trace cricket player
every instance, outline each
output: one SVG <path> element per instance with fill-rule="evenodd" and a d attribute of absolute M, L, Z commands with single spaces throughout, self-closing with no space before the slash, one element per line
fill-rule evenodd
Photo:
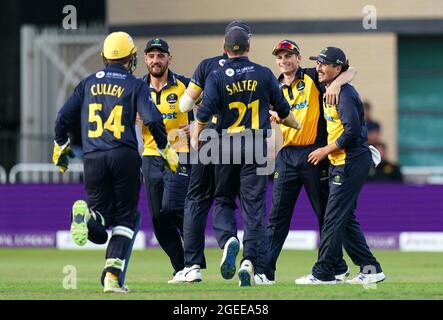
<path fill-rule="evenodd" d="M 85 244 L 88 239 L 94 243 L 103 244 L 108 240 L 106 229 L 112 226 L 112 234 L 107 248 L 104 268 L 101 279 L 105 292 L 125 293 L 129 291 L 124 284 L 124 273 L 127 268 L 132 245 L 139 227 L 140 214 L 137 210 L 140 182 L 140 170 L 141 160 L 138 150 L 135 128 L 136 113 L 138 112 L 155 139 L 160 155 L 164 158 L 171 171 L 175 172 L 178 165 L 178 156 L 167 140 L 165 128 L 161 114 L 152 102 L 148 88 L 141 80 L 135 78 L 132 73 L 136 66 L 137 58 L 136 54 L 137 50 L 131 37 L 126 32 L 115 32 L 108 35 L 104 41 L 102 55 L 106 67 L 81 81 L 67 101 L 59 111 L 55 126 L 55 141 L 53 153 L 53 162 L 64 173 L 68 168 L 70 151 L 70 143 L 67 133 L 76 124 L 81 123 L 81 127 L 84 157 L 84 179 L 87 201 L 79 200 L 75 202 L 72 208 L 71 234 L 75 243 L 81 246 Z"/>
<path fill-rule="evenodd" d="M 184 224 L 184 235 L 185 269 L 175 275 L 169 283 L 197 282 L 202 281 L 200 269 L 206 269 L 206 260 L 204 255 L 205 237 L 205 229 L 210 208 L 214 200 L 213 230 L 220 248 L 224 249 L 220 265 L 220 271 L 223 279 L 232 279 L 236 271 L 235 262 L 240 246 L 237 236 L 237 227 L 235 217 L 236 204 L 234 199 L 227 198 L 223 199 L 214 199 L 215 184 L 214 179 L 214 168 L 212 164 L 204 164 L 199 162 L 192 165 L 189 187 L 185 203 Z M 186 112 L 192 109 L 196 103 L 199 104 L 199 98 L 204 90 L 206 81 L 211 72 L 224 66 L 229 56 L 225 54 L 205 59 L 198 65 L 187 88 L 180 101 L 180 111 Z M 251 29 L 246 22 L 239 20 L 234 20 L 225 27 L 225 32 L 237 27 L 243 29 L 251 37 Z M 208 128 L 217 128 L 219 122 L 214 116 L 208 124 Z M 262 263 L 261 267 L 264 273 L 266 265 Z"/>
<path fill-rule="evenodd" d="M 266 277 L 271 281 L 275 280 L 276 263 L 288 234 L 295 205 L 302 187 L 304 187 L 317 218 L 321 231 L 329 192 L 328 179 L 329 160 L 325 158 L 317 166 L 308 162 L 308 155 L 317 148 L 325 146 L 327 138 L 326 123 L 323 114 L 323 88 L 318 79 L 318 74 L 315 68 L 302 68 L 300 64 L 302 58 L 300 49 L 297 43 L 291 40 L 284 39 L 278 42 L 272 51 L 277 65 L 282 73 L 278 78 L 282 92 L 291 107 L 291 111 L 301 123 L 302 128 L 298 130 L 281 125 L 283 140 L 283 146 L 277 155 L 274 179 L 272 205 L 267 228 L 270 250 L 270 269 Z M 349 68 L 338 76 L 330 85 L 325 95 L 333 104 L 337 100 L 342 85 L 352 80 L 355 74 L 354 68 Z M 336 278 L 344 281 L 345 276 L 349 274 L 346 263 L 341 256 L 335 270 Z"/>
<path fill-rule="evenodd" d="M 250 45 L 250 36 L 244 29 L 237 27 L 226 32 L 224 46 L 229 58 L 223 67 L 213 71 L 207 80 L 204 93 L 203 103 L 198 110 L 196 122 L 197 124 L 191 140 L 194 148 L 198 148 L 200 134 L 214 115 L 217 115 L 217 121 L 220 121 L 217 130 L 220 136 L 230 139 L 249 130 L 254 138 L 261 139 L 260 143 L 265 149 L 266 145 L 265 135 L 259 135 L 259 131 L 270 129 L 269 110 L 270 104 L 284 124 L 297 128 L 301 128 L 299 123 L 289 109 L 289 105 L 282 95 L 275 77 L 269 69 L 249 61 L 248 56 Z M 267 175 L 258 175 L 257 170 L 260 166 L 255 156 L 252 163 L 247 163 L 247 143 L 242 139 L 241 142 L 230 146 L 231 150 L 221 150 L 231 154 L 230 163 L 219 163 L 214 165 L 215 181 L 215 198 L 233 200 L 239 195 L 245 231 L 243 241 L 244 250 L 242 263 L 238 272 L 240 286 L 250 286 L 255 284 L 255 267 L 259 259 L 259 247 L 263 242 L 265 234 L 263 219 L 265 208 L 264 204 L 267 179 Z M 233 164 L 232 155 L 241 153 L 241 164 Z"/>
<path fill-rule="evenodd" d="M 185 163 L 180 163 L 176 174 L 165 168 L 165 160 L 160 156 L 154 137 L 146 126 L 142 125 L 142 132 L 144 144 L 142 168 L 146 193 L 155 235 L 160 245 L 169 257 L 174 270 L 174 274 L 184 268 L 184 254 L 182 240 L 184 203 L 189 183 L 190 165 Z M 172 59 L 168 43 L 162 39 L 155 38 L 148 41 L 145 50 L 145 61 L 148 73 L 142 78 L 149 88 L 153 102 L 162 115 L 168 136 L 173 147 L 187 162 L 189 153 L 189 126 L 193 118 L 193 111 L 181 112 L 179 108 L 179 101 L 189 83 L 189 79 L 168 69 Z"/>
<path fill-rule="evenodd" d="M 338 104 L 323 104 L 324 116 L 327 122 L 328 144 L 313 151 L 308 156 L 308 161 L 314 165 L 319 165 L 324 158 L 329 157 L 330 162 L 329 177 L 329 185 L 330 189 L 321 233 L 318 259 L 312 270 L 312 274 L 296 279 L 296 284 L 304 285 L 329 284 L 336 284 L 335 267 L 341 258 L 341 253 L 343 245 L 354 263 L 360 267 L 360 274 L 345 283 L 354 284 L 373 284 L 384 280 L 385 276 L 379 263 L 372 254 L 367 244 L 355 214 L 358 196 L 365 181 L 372 163 L 371 151 L 368 146 L 367 137 L 367 129 L 365 124 L 363 106 L 358 93 L 352 85 L 344 84 L 341 90 Z M 335 47 L 325 47 L 318 56 L 309 58 L 317 61 L 317 69 L 319 81 L 327 87 L 343 72 L 348 69 L 349 64 L 344 52 L 340 49 Z"/>

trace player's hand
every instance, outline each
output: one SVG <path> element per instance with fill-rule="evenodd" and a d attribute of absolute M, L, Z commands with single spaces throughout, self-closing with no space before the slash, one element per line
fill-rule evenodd
<path fill-rule="evenodd" d="M 181 136 L 185 136 L 189 138 L 190 136 L 190 129 L 189 124 L 183 124 L 179 126 L 179 131 L 180 129 L 179 135 Z"/>
<path fill-rule="evenodd" d="M 272 110 L 269 110 L 270 117 L 270 121 L 279 124 L 281 123 L 281 121 L 280 117 L 279 117 L 277 112 Z"/>
<path fill-rule="evenodd" d="M 324 148 L 319 148 L 315 150 L 308 155 L 308 162 L 313 164 L 316 165 L 324 159 L 325 159 L 328 154 L 327 153 L 325 148 L 323 147 Z"/>
<path fill-rule="evenodd" d="M 67 171 L 68 170 L 69 162 L 69 158 L 74 158 L 74 154 L 70 147 L 70 140 L 68 139 L 66 143 L 61 146 L 54 142 L 53 154 L 52 159 L 53 159 L 53 163 L 58 167 L 60 172 L 63 173 Z"/>
<path fill-rule="evenodd" d="M 326 88 L 326 91 L 324 95 L 324 101 L 329 105 L 337 105 L 339 102 L 339 97 L 341 90 L 341 85 L 338 85 L 333 82 Z"/>
<path fill-rule="evenodd" d="M 166 161 L 169 168 L 171 172 L 176 173 L 178 165 L 179 165 L 179 158 L 177 152 L 173 149 L 169 143 L 168 143 L 166 147 L 162 150 L 158 149 L 158 150 L 160 154 Z"/>

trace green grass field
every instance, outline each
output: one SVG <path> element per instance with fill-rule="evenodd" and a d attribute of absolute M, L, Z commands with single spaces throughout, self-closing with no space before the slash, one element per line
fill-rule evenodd
<path fill-rule="evenodd" d="M 315 251 L 284 251 L 279 260 L 277 274 L 277 284 L 273 286 L 258 286 L 247 288 L 239 288 L 237 278 L 225 280 L 219 275 L 218 266 L 222 251 L 215 249 L 206 250 L 208 263 L 208 268 L 202 271 L 203 283 L 167 285 L 167 280 L 171 279 L 171 267 L 165 254 L 160 249 L 152 249 L 134 252 L 126 282 L 133 291 L 126 295 L 109 294 L 103 295 L 99 280 L 99 276 L 104 263 L 104 251 L 64 251 L 52 249 L 0 249 L 0 299 L 151 299 L 207 299 L 211 300 L 222 299 L 230 300 L 251 299 L 443 299 L 443 253 L 407 253 L 396 251 L 375 251 L 376 256 L 381 263 L 387 276 L 387 280 L 377 285 L 377 289 L 366 289 L 360 286 L 341 285 L 331 286 L 296 286 L 293 281 L 296 277 L 309 273 L 316 256 Z M 77 268 L 77 290 L 67 290 L 63 288 L 63 267 L 71 264 Z M 353 273 L 357 273 L 359 269 L 350 263 Z"/>

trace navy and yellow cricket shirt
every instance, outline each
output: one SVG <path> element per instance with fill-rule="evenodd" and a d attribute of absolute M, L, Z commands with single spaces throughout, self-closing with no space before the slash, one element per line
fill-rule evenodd
<path fill-rule="evenodd" d="M 277 80 L 270 69 L 252 62 L 246 57 L 240 57 L 227 60 L 224 66 L 219 68 L 211 73 L 206 82 L 203 99 L 203 102 L 198 111 L 196 120 L 202 124 L 207 124 L 213 115 L 217 115 L 218 122 L 217 129 L 221 134 L 225 128 L 227 133 L 235 133 L 244 131 L 246 129 L 258 130 L 259 129 L 270 129 L 269 110 L 271 105 L 281 118 L 286 118 L 290 112 L 289 105 L 283 96 Z"/>
<path fill-rule="evenodd" d="M 222 55 L 213 57 L 202 60 L 199 64 L 194 72 L 192 77 L 190 81 L 190 86 L 200 92 L 204 90 L 206 80 L 212 71 L 224 66 L 225 63 L 228 58 L 227 53 Z"/>
<path fill-rule="evenodd" d="M 164 87 L 158 92 L 150 86 L 150 78 L 148 74 L 143 77 L 143 81 L 149 86 L 152 99 L 161 114 L 169 137 L 174 136 L 177 138 L 173 141 L 169 141 L 177 152 L 189 152 L 189 142 L 187 138 L 185 142 L 179 139 L 178 135 L 172 133 L 173 130 L 178 130 L 181 125 L 190 123 L 193 119 L 193 110 L 186 113 L 182 113 L 179 108 L 179 100 L 185 91 L 191 79 L 175 73 L 168 69 L 168 78 Z M 142 132 L 144 144 L 143 156 L 161 156 L 157 150 L 157 146 L 152 135 L 147 127 L 142 126 Z"/>
<path fill-rule="evenodd" d="M 153 128 L 157 140 L 164 147 L 167 142 L 161 115 L 153 104 L 147 87 L 141 80 L 136 78 L 122 66 L 118 64 L 112 64 L 81 81 L 59 112 L 57 117 L 55 129 L 55 140 L 60 145 L 64 144 L 68 138 L 67 131 L 80 122 L 83 148 L 84 153 L 109 150 L 123 145 L 137 150 L 138 146 L 135 128 L 136 113 L 139 113 L 145 124 Z"/>
<path fill-rule="evenodd" d="M 226 53 L 222 55 L 216 56 L 202 60 L 199 64 L 194 72 L 190 82 L 189 86 L 195 89 L 196 91 L 201 93 L 204 89 L 206 81 L 211 72 L 219 68 L 224 66 L 228 57 Z M 209 125 L 210 128 L 216 128 L 217 120 L 216 116 L 213 116 Z M 200 98 L 195 104 L 200 104 L 201 100 Z"/>
<path fill-rule="evenodd" d="M 280 124 L 280 128 L 283 136 L 283 147 L 290 146 L 306 146 L 316 144 L 323 147 L 326 143 L 327 132 L 325 120 L 323 116 L 321 83 L 319 83 L 318 74 L 315 68 L 304 68 L 298 67 L 295 77 L 290 86 L 282 83 L 284 77 L 282 73 L 279 78 L 281 89 L 290 106 L 291 111 L 301 124 L 301 129 L 297 130 Z"/>
<path fill-rule="evenodd" d="M 328 105 L 324 102 L 324 116 L 327 122 L 328 144 L 335 142 L 339 150 L 333 153 L 329 154 L 329 158 L 332 165 L 344 165 L 361 154 L 368 151 L 367 134 L 367 130 L 364 118 L 364 111 L 362 102 L 358 94 L 353 85 L 349 84 L 344 84 L 341 89 L 338 105 Z"/>

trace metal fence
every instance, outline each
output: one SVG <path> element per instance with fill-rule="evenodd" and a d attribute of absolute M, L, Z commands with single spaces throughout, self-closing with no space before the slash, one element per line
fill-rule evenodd
<path fill-rule="evenodd" d="M 23 164 L 18 164 L 11 168 L 9 175 L 9 183 L 13 184 L 18 183 L 78 183 L 83 181 L 83 163 L 71 163 L 69 166 L 69 170 L 62 174 L 54 164 L 50 163 L 21 163 Z"/>
<path fill-rule="evenodd" d="M 21 183 L 78 183 L 83 182 L 83 163 L 79 160 L 75 160 L 69 164 L 69 170 L 63 174 L 58 171 L 58 168 L 51 163 L 21 163 L 12 167 L 8 175 L 4 168 L 0 166 L 0 183 L 6 183 L 8 182 L 12 184 Z M 406 183 L 431 184 L 443 184 L 443 167 L 408 167 L 406 166 L 401 168 L 402 173 Z"/>
<path fill-rule="evenodd" d="M 106 29 L 100 28 L 69 30 L 65 30 L 58 28 L 47 28 L 41 29 L 31 26 L 22 26 L 21 33 L 21 112 L 18 163 L 44 163 L 49 161 L 52 153 L 55 119 L 58 111 L 78 83 L 85 77 L 103 67 L 100 55 L 103 40 L 106 34 Z"/>

